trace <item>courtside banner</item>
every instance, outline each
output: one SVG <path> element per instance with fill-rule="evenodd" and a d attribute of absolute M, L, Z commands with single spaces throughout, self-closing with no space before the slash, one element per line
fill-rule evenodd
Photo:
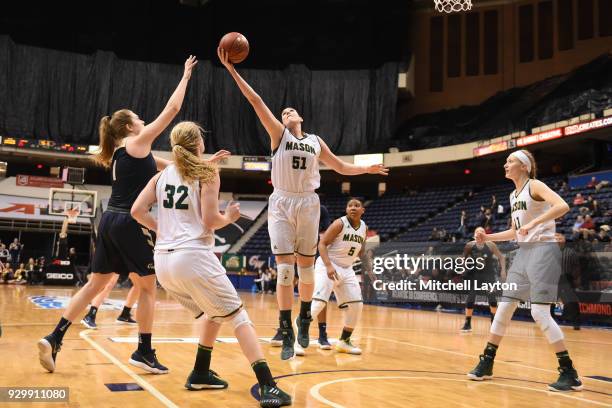
<path fill-rule="evenodd" d="M 63 222 L 65 216 L 48 215 L 48 210 L 49 200 L 47 199 L 6 195 L 0 195 L 0 218 L 38 220 Z M 91 221 L 86 217 L 78 217 L 78 223 L 88 223 Z"/>
<path fill-rule="evenodd" d="M 605 243 L 594 244 L 582 241 L 560 245 L 555 242 L 526 244 L 500 243 L 494 247 L 489 243 L 481 245 L 434 241 L 405 243 L 387 243 L 377 246 L 368 243 L 364 254 L 354 268 L 361 277 L 363 300 L 370 303 L 390 303 L 441 309 L 462 309 L 470 296 L 476 306 L 487 307 L 490 300 L 502 301 L 523 300 L 521 309 L 529 310 L 530 302 L 558 304 L 559 318 L 564 318 L 569 310 L 579 309 L 582 321 L 590 321 L 612 326 L 612 246 Z"/>

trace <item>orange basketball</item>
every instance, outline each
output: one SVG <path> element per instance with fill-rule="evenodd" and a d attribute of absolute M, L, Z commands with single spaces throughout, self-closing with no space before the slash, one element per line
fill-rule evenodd
<path fill-rule="evenodd" d="M 219 46 L 223 49 L 228 53 L 228 58 L 231 63 L 236 64 L 241 62 L 246 59 L 249 53 L 249 45 L 248 41 L 245 36 L 237 32 L 231 32 L 224 35 L 220 41 Z"/>

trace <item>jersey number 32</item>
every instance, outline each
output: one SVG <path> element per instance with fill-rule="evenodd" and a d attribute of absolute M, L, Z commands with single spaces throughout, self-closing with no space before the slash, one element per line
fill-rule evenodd
<path fill-rule="evenodd" d="M 185 210 L 189 208 L 187 203 L 184 202 L 188 196 L 188 187 L 183 185 L 176 186 L 168 184 L 165 185 L 166 198 L 163 202 L 163 208 L 174 208 L 180 210 Z M 178 198 L 175 202 L 175 192 Z"/>

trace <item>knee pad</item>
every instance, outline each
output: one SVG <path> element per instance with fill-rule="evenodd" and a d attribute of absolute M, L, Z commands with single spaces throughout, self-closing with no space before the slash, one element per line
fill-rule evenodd
<path fill-rule="evenodd" d="M 518 305 L 519 302 L 513 301 L 511 302 L 501 302 L 495 314 L 495 317 L 490 330 L 491 333 L 500 336 L 504 336 L 506 329 L 512 318 L 512 316 Z"/>
<path fill-rule="evenodd" d="M 316 319 L 316 318 L 326 305 L 326 304 L 327 303 L 320 300 L 314 299 L 312 300 L 311 309 L 311 315 L 312 319 Z"/>
<path fill-rule="evenodd" d="M 277 269 L 277 285 L 286 286 L 293 286 L 294 276 L 294 266 L 291 264 L 278 264 Z"/>
<path fill-rule="evenodd" d="M 234 330 L 235 330 L 239 327 L 245 324 L 248 324 L 253 325 L 249 318 L 248 314 L 245 309 L 241 309 L 231 320 Z"/>
<path fill-rule="evenodd" d="M 354 302 L 352 303 L 348 303 L 345 317 L 345 326 L 351 328 L 355 328 L 359 320 L 363 306 L 363 302 Z"/>
<path fill-rule="evenodd" d="M 563 340 L 564 336 L 558 324 L 555 322 L 550 313 L 550 304 L 531 304 L 531 313 L 534 320 L 546 337 L 550 344 Z"/>
<path fill-rule="evenodd" d="M 307 284 L 313 284 L 314 282 L 315 270 L 314 265 L 308 267 L 304 267 L 298 266 L 298 275 L 301 282 Z"/>

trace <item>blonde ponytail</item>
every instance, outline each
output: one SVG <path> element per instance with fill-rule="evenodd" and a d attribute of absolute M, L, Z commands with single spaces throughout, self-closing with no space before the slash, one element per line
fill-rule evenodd
<path fill-rule="evenodd" d="M 194 122 L 185 121 L 177 124 L 172 130 L 170 136 L 174 162 L 181 178 L 188 183 L 195 181 L 199 181 L 205 184 L 213 182 L 217 173 L 217 167 L 211 163 L 201 159 L 197 154 L 198 145 L 203 133 L 203 129 Z"/>

